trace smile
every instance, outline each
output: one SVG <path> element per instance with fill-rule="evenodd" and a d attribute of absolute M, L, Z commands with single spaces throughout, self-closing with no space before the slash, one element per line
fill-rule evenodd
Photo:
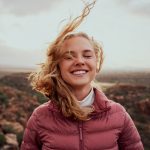
<path fill-rule="evenodd" d="M 70 72 L 74 75 L 83 75 L 87 73 L 89 71 L 83 70 L 78 70 Z"/>

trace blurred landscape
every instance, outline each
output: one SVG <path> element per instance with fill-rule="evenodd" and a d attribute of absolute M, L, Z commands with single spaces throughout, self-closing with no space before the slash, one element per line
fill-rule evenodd
<path fill-rule="evenodd" d="M 7 68 L 9 69 L 0 68 L 0 150 L 18 150 L 21 143 L 24 130 L 26 122 L 29 117 L 34 109 L 41 104 L 47 101 L 48 99 L 42 95 L 32 90 L 27 79 L 27 77 L 31 69 L 21 69 L 17 68 L 15 69 Z M 149 150 L 150 146 L 150 71 L 104 71 L 96 77 L 98 86 L 102 88 L 102 89 L 108 97 L 110 99 L 122 104 L 126 109 L 131 116 L 135 123 L 141 136 L 144 146 L 145 150 Z"/>

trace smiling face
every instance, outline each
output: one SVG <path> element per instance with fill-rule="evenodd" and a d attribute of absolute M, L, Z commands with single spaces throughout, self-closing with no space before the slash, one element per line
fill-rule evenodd
<path fill-rule="evenodd" d="M 89 88 L 91 87 L 91 81 L 95 78 L 96 74 L 96 67 L 97 61 L 96 57 L 95 52 L 92 45 L 89 40 L 84 37 L 78 36 L 77 36 L 69 39 L 65 40 L 61 48 L 61 49 L 64 53 L 63 56 L 60 60 L 59 65 L 61 75 L 63 80 L 68 84 L 74 89 Z"/>

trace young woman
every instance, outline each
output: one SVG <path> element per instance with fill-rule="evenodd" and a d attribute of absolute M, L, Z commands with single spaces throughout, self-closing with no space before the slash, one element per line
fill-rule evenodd
<path fill-rule="evenodd" d="M 105 96 L 103 92 L 93 87 L 92 82 L 100 69 L 103 61 L 103 52 L 102 48 L 95 40 L 84 33 L 73 33 L 74 29 L 76 29 L 82 21 L 89 13 L 95 2 L 95 1 L 91 4 L 87 5 L 83 11 L 82 15 L 76 18 L 71 22 L 67 24 L 63 30 L 58 36 L 54 42 L 49 46 L 47 54 L 47 60 L 41 67 L 40 71 L 32 74 L 31 77 L 33 87 L 51 99 L 47 103 L 43 104 L 37 108 L 35 110 L 28 121 L 21 147 L 21 150 L 143 150 L 143 146 L 137 130 L 131 118 L 121 105 L 110 100 Z"/>

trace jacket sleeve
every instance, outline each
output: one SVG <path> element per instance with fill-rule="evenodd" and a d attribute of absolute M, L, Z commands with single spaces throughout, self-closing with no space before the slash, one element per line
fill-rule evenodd
<path fill-rule="evenodd" d="M 27 123 L 27 125 L 24 133 L 23 140 L 21 146 L 21 150 L 40 150 L 41 148 L 41 146 L 38 134 L 38 129 L 36 113 L 34 111 Z"/>
<path fill-rule="evenodd" d="M 143 145 L 141 141 L 141 139 L 136 127 L 135 126 L 133 121 L 127 112 L 125 110 L 124 114 L 125 112 L 125 118 L 123 128 L 118 141 L 119 145 L 119 149 L 122 150 L 144 150 Z"/>

